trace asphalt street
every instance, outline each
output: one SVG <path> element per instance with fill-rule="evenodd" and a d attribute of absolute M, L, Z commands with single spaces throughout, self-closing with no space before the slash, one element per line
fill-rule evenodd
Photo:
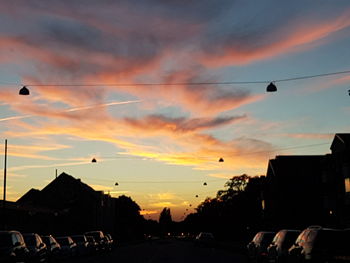
<path fill-rule="evenodd" d="M 125 245 L 117 247 L 113 251 L 99 255 L 92 256 L 81 258 L 77 258 L 66 261 L 67 262 L 89 263 L 96 262 L 111 262 L 134 263 L 192 263 L 196 262 L 205 263 L 247 263 L 245 256 L 237 254 L 230 250 L 217 247 L 195 246 L 193 242 L 176 240 L 158 240 L 151 242 L 144 242 L 136 244 Z"/>

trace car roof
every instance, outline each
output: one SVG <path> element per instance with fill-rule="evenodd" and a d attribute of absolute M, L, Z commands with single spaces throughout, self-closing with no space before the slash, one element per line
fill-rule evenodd
<path fill-rule="evenodd" d="M 19 231 L 11 230 L 7 231 L 3 230 L 1 232 L 0 230 L 0 234 L 4 234 L 17 233 L 21 233 Z"/>

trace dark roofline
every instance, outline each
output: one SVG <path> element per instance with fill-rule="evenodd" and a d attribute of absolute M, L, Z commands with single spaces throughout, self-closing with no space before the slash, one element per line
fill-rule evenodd
<path fill-rule="evenodd" d="M 273 176 L 276 176 L 276 171 L 281 164 L 281 162 L 298 161 L 310 162 L 311 161 L 321 161 L 329 156 L 330 155 L 327 154 L 323 155 L 277 155 L 274 159 L 270 159 L 268 163 L 268 166 L 266 175 L 267 177 L 270 173 L 268 172 L 271 171 Z"/>
<path fill-rule="evenodd" d="M 78 179 L 64 172 L 63 171 L 60 175 L 53 180 L 40 191 L 44 191 L 48 189 L 54 185 L 55 183 L 65 179 L 70 180 L 73 182 L 79 182 L 85 189 L 86 190 L 93 192 L 98 192 L 88 185 L 84 183 L 78 178 Z"/>
<path fill-rule="evenodd" d="M 340 141 L 344 146 L 348 146 L 349 148 L 350 144 L 350 133 L 336 133 L 333 140 L 331 145 L 330 148 L 333 152 L 335 145 L 336 141 Z"/>

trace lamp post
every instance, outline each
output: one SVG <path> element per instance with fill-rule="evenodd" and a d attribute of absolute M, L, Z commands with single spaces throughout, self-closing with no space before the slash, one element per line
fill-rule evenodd
<path fill-rule="evenodd" d="M 3 193 L 3 214 L 2 218 L 3 222 L 3 229 L 6 229 L 6 195 L 6 185 L 7 167 L 7 139 L 5 139 L 5 144 L 4 161 L 4 176 Z"/>
<path fill-rule="evenodd" d="M 4 177 L 3 194 L 3 206 L 5 210 L 6 196 L 6 184 L 7 168 L 7 139 L 5 139 L 5 147 L 4 164 Z"/>

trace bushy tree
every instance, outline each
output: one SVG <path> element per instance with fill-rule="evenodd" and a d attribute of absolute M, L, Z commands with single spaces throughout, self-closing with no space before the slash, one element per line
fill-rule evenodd
<path fill-rule="evenodd" d="M 171 232 L 172 228 L 172 222 L 173 224 L 170 208 L 165 207 L 160 214 L 159 219 L 159 223 L 161 230 L 163 234 L 170 232 Z"/>
<path fill-rule="evenodd" d="M 207 198 L 196 208 L 197 216 L 192 216 L 186 223 L 195 225 L 201 231 L 210 231 L 220 238 L 235 238 L 240 239 L 247 235 L 247 230 L 260 223 L 262 218 L 261 201 L 260 195 L 262 187 L 263 181 L 262 177 L 250 177 L 243 173 L 242 175 L 233 177 L 224 184 L 225 189 L 218 191 L 216 198 Z"/>
<path fill-rule="evenodd" d="M 116 227 L 117 227 L 116 231 L 119 238 L 125 240 L 138 239 L 143 236 L 143 225 L 144 218 L 140 214 L 140 208 L 138 204 L 129 197 L 122 195 L 115 199 Z"/>

